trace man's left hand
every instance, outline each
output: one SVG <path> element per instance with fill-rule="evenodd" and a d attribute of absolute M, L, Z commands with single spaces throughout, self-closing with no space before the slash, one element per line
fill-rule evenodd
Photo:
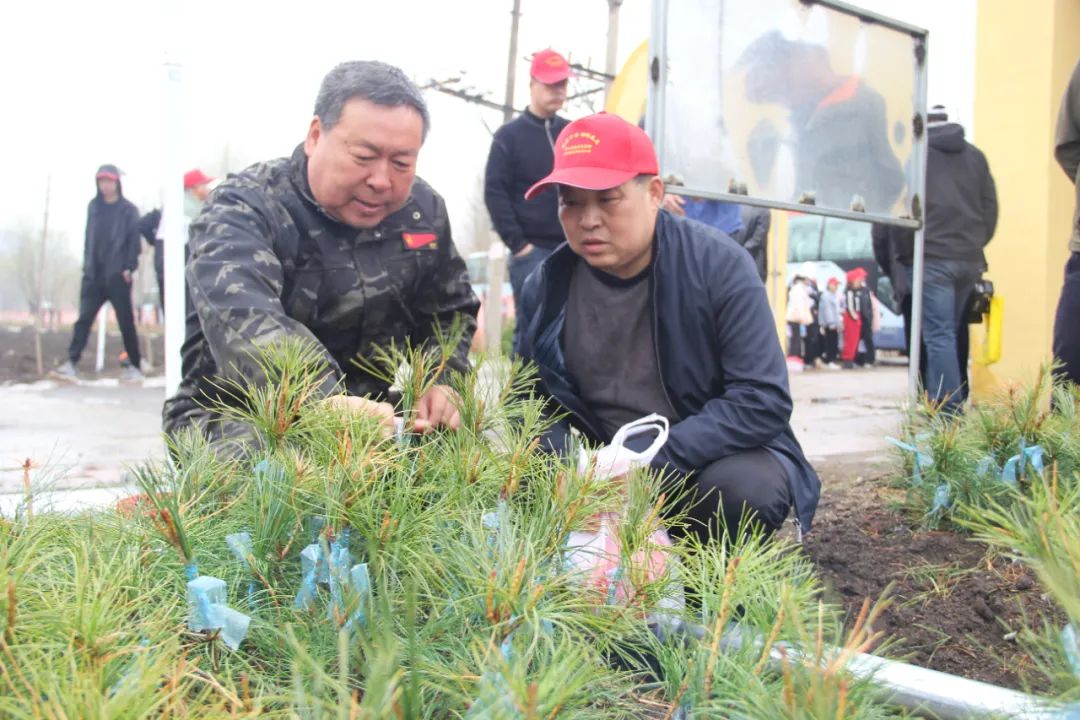
<path fill-rule="evenodd" d="M 121 274 L 123 279 L 126 284 L 130 285 L 132 280 L 132 274 L 130 270 L 123 270 Z"/>
<path fill-rule="evenodd" d="M 459 411 L 460 399 L 456 392 L 446 385 L 435 385 L 430 389 L 418 400 L 415 409 L 414 431 L 421 433 L 428 433 L 439 427 L 443 427 L 453 430 L 457 430 L 461 424 Z"/>

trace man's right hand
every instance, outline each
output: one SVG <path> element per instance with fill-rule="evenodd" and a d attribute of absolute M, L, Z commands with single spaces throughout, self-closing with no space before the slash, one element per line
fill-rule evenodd
<path fill-rule="evenodd" d="M 395 434 L 395 412 L 393 406 L 385 402 L 378 402 L 362 397 L 337 395 L 326 398 L 323 403 L 343 414 L 359 414 L 376 417 L 383 429 L 384 437 L 390 437 Z"/>
<path fill-rule="evenodd" d="M 513 254 L 514 257 L 523 257 L 529 254 L 534 249 L 534 245 L 530 243 L 526 243 L 525 245 L 521 247 L 518 251 Z"/>
<path fill-rule="evenodd" d="M 681 216 L 685 216 L 685 211 L 684 207 L 685 201 L 682 196 L 673 194 L 666 194 L 663 200 L 663 207 L 673 214 Z"/>

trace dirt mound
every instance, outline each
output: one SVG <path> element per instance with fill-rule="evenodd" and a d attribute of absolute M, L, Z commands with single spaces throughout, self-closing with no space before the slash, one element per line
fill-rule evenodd
<path fill-rule="evenodd" d="M 894 642 L 890 655 L 924 667 L 1013 688 L 1046 689 L 1046 683 L 1031 672 L 1032 660 L 1014 638 L 1025 627 L 1038 627 L 1046 613 L 1056 613 L 1058 623 L 1066 622 L 1039 585 L 1030 569 L 991 552 L 970 537 L 952 532 L 924 530 L 896 508 L 903 495 L 887 485 L 884 466 L 868 466 L 854 458 L 830 461 L 818 468 L 823 480 L 823 493 L 812 533 L 806 537 L 805 548 L 818 567 L 831 600 L 842 603 L 850 614 L 857 612 L 864 597 L 878 598 L 892 582 L 893 606 L 885 613 L 883 629 Z"/>

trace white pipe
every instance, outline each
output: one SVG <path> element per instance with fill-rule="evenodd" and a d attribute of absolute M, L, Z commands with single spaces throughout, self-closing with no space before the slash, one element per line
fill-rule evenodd
<path fill-rule="evenodd" d="M 855 678 L 871 682 L 878 689 L 880 699 L 889 705 L 903 708 L 943 720 L 957 720 L 984 716 L 1018 718 L 1025 720 L 1048 720 L 1062 717 L 1050 701 L 1013 690 L 863 653 L 855 653 L 844 668 Z M 759 649 L 765 642 L 760 634 L 733 624 L 722 634 L 720 646 L 725 650 L 738 650 L 748 643 Z M 789 661 L 812 661 L 812 656 L 801 652 L 797 646 L 781 642 L 775 644 L 770 652 L 769 668 L 778 673 L 782 667 L 781 647 Z M 690 624 L 685 627 L 689 633 L 701 640 L 707 631 L 700 625 Z M 829 648 L 823 655 L 827 658 L 836 657 L 841 651 L 837 648 Z"/>
<path fill-rule="evenodd" d="M 99 311 L 97 317 L 97 342 L 95 368 L 97 372 L 101 372 L 104 368 L 105 364 L 105 357 L 107 326 L 108 315 L 111 308 L 111 304 L 106 302 Z"/>
<path fill-rule="evenodd" d="M 165 346 L 164 351 L 165 383 L 165 396 L 174 395 L 181 381 L 181 349 L 185 335 L 185 285 L 184 274 L 186 238 L 184 234 L 183 178 L 182 153 L 184 137 L 182 117 L 183 109 L 182 68 L 177 51 L 176 29 L 179 16 L 176 0 L 167 0 L 167 14 L 174 22 L 166 23 L 174 30 L 166 32 L 169 39 L 163 70 L 165 86 L 165 109 L 161 116 L 166 128 L 162 143 L 165 149 L 162 226 L 159 230 L 164 247 Z"/>

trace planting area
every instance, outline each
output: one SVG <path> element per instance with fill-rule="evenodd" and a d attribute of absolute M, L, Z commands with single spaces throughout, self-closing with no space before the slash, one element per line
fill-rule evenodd
<path fill-rule="evenodd" d="M 0 327 L 0 384 L 38 381 L 33 328 L 29 326 Z M 96 351 L 97 333 L 96 326 L 92 331 L 90 341 L 81 359 L 79 369 L 85 379 L 110 378 L 119 376 L 121 370 L 118 358 L 124 350 L 120 334 L 114 327 L 106 335 L 105 367 L 101 373 L 93 371 Z M 46 369 L 55 367 L 67 359 L 67 351 L 71 338 L 71 328 L 67 327 L 60 330 L 45 331 L 42 335 L 43 363 Z M 145 356 L 148 347 L 153 352 L 147 358 L 152 358 L 159 366 L 163 355 L 164 339 L 162 334 L 147 335 L 140 327 L 140 341 Z"/>
<path fill-rule="evenodd" d="M 1048 690 L 1048 681 L 1035 669 L 1030 652 L 1019 641 L 1025 629 L 1038 630 L 1044 616 L 1053 617 L 1060 625 L 1065 619 L 1031 569 L 953 529 L 928 529 L 902 507 L 906 493 L 890 484 L 890 476 L 897 468 L 881 462 L 867 464 L 862 457 L 834 458 L 818 467 L 825 487 L 813 531 L 804 545 L 826 588 L 826 596 L 854 613 L 864 597 L 878 597 L 889 588 L 893 604 L 883 613 L 880 628 L 891 641 L 887 655 L 950 674 L 1019 689 Z"/>
<path fill-rule="evenodd" d="M 311 399 L 319 370 L 302 348 L 292 347 L 265 361 L 275 382 L 268 388 L 236 387 L 249 406 L 233 416 L 258 426 L 265 445 L 242 463 L 221 459 L 193 437 L 176 446 L 181 469 L 151 464 L 137 472 L 142 497 L 98 512 L 64 517 L 41 512 L 31 488 L 17 514 L 0 519 L 0 717 L 695 717 L 814 718 L 903 716 L 844 668 L 855 652 L 872 651 L 962 676 L 1075 701 L 1078 688 L 1074 633 L 1080 589 L 1080 493 L 1071 481 L 1077 440 L 1075 397 L 1062 395 L 1057 413 L 1048 412 L 1048 382 L 954 423 L 921 408 L 895 433 L 915 451 L 831 456 L 818 464 L 825 488 L 815 527 L 801 550 L 752 536 L 703 548 L 657 536 L 660 525 L 678 528 L 650 478 L 634 473 L 626 484 L 603 480 L 539 453 L 532 440 L 545 424 L 539 404 L 523 395 L 530 372 L 456 378 L 465 428 L 458 433 L 388 438 L 369 419 L 341 416 Z M 439 356 L 412 353 L 400 410 L 407 416 Z M 568 541 L 602 537 L 606 559 L 583 560 Z M 760 639 L 735 650 L 722 640 L 734 630 Z M 387 355 L 381 368 L 388 376 L 403 358 Z M 872 606 L 886 590 L 891 605 Z M 616 533 L 603 520 L 618 516 Z M 1030 447 L 1045 449 L 1036 464 Z"/>

